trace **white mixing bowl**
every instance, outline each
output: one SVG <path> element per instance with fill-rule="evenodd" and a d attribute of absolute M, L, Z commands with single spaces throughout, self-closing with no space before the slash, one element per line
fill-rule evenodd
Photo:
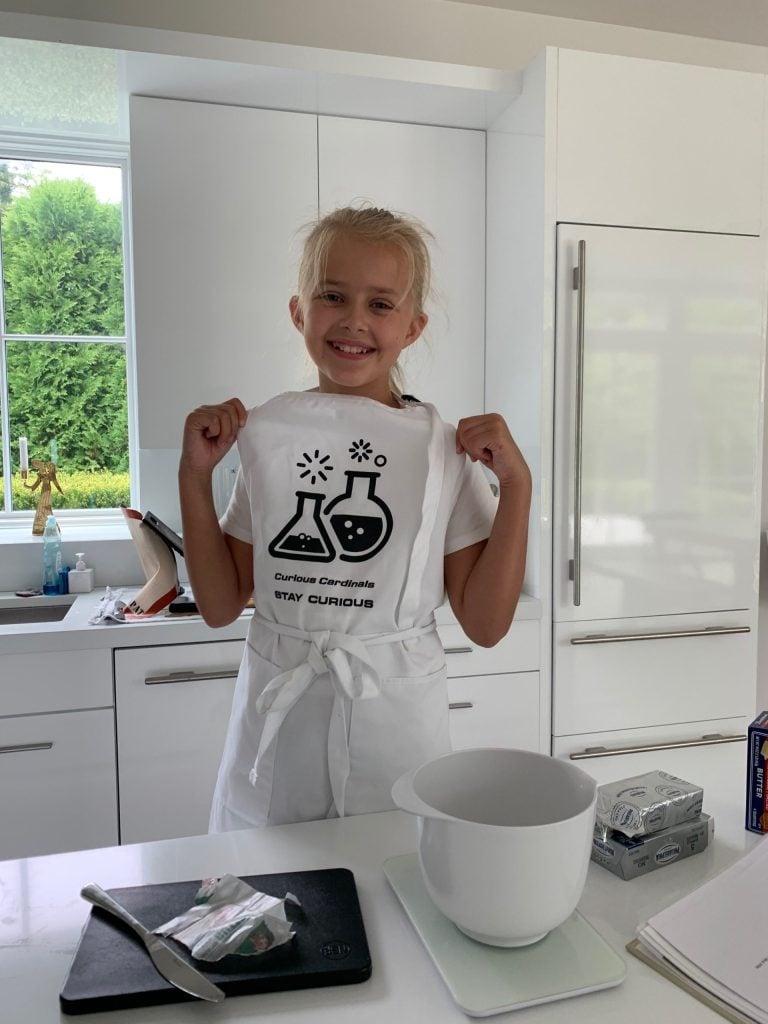
<path fill-rule="evenodd" d="M 596 802 L 596 783 L 590 776 L 570 763 L 527 751 L 503 748 L 484 748 L 450 752 L 400 777 L 391 789 L 396 806 L 417 816 L 420 861 L 426 888 L 439 910 L 471 938 L 497 946 L 523 946 L 539 940 L 570 917 L 582 895 L 589 863 Z"/>

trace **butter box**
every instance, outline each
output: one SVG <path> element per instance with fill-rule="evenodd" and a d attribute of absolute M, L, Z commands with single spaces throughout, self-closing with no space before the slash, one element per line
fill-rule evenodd
<path fill-rule="evenodd" d="M 631 838 L 615 830 L 607 830 L 597 822 L 594 832 L 591 859 L 624 880 L 628 880 L 703 851 L 708 845 L 714 830 L 714 819 L 703 812 L 695 818 L 674 825 L 654 833 Z"/>
<path fill-rule="evenodd" d="M 748 728 L 747 747 L 746 808 L 745 828 L 761 834 L 768 832 L 768 795 L 766 791 L 766 762 L 768 758 L 768 711 L 762 711 Z"/>

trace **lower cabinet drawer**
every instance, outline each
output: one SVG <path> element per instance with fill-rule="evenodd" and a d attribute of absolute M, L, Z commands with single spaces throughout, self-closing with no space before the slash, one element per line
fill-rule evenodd
<path fill-rule="evenodd" d="M 438 632 L 446 654 L 448 677 L 471 676 L 494 673 L 537 671 L 540 664 L 539 637 L 539 620 L 521 620 L 513 622 L 506 636 L 493 647 L 484 648 L 470 640 L 458 624 L 438 624 Z"/>
<path fill-rule="evenodd" d="M 552 754 L 556 757 L 570 759 L 586 769 L 608 763 L 627 764 L 638 757 L 651 761 L 656 758 L 660 765 L 681 753 L 694 750 L 706 751 L 726 746 L 744 746 L 747 728 L 753 716 L 696 721 L 672 725 L 656 725 L 650 728 L 630 729 L 552 737 Z"/>
<path fill-rule="evenodd" d="M 448 680 L 450 711 L 450 732 L 453 749 L 502 746 L 539 751 L 539 672 L 522 672 L 452 679 Z"/>
<path fill-rule="evenodd" d="M 727 612 L 718 614 L 669 616 L 639 620 L 556 624 L 553 637 L 553 735 L 558 736 L 645 728 L 697 721 L 749 716 L 755 707 L 756 639 L 754 631 L 734 632 L 750 622 L 746 612 Z"/>
<path fill-rule="evenodd" d="M 244 643 L 233 641 L 115 651 L 115 699 L 118 745 L 121 843 L 131 843 L 207 833 L 211 803 L 228 724 L 237 673 Z"/>
<path fill-rule="evenodd" d="M 113 845 L 118 842 L 117 801 L 115 759 L 114 717 L 110 709 L 0 719 L 0 859 L 40 855 Z"/>

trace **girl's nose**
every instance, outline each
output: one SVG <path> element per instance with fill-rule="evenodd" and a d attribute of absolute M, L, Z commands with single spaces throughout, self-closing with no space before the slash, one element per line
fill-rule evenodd
<path fill-rule="evenodd" d="M 345 310 L 340 323 L 342 327 L 352 332 L 362 332 L 367 331 L 368 327 L 367 316 L 367 307 L 363 304 L 349 304 Z"/>

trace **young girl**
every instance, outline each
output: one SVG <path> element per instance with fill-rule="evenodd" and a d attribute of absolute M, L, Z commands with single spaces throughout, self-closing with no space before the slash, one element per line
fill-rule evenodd
<path fill-rule="evenodd" d="M 234 621 L 253 594 L 255 602 L 211 814 L 211 830 L 218 831 L 392 809 L 390 787 L 402 773 L 450 749 L 445 659 L 432 615 L 446 596 L 463 630 L 479 645 L 492 646 L 507 633 L 523 580 L 531 486 L 529 471 L 501 416 L 493 414 L 465 418 L 455 429 L 442 421 L 433 407 L 402 395 L 394 385 L 398 357 L 425 330 L 430 264 L 424 229 L 383 209 L 346 207 L 320 220 L 308 234 L 290 314 L 319 373 L 316 390 L 281 394 L 249 412 L 238 399 L 194 410 L 186 419 L 179 476 L 186 563 L 197 605 L 209 626 Z M 237 440 L 241 463 L 232 500 L 219 524 L 212 501 L 212 469 Z M 499 482 L 497 502 L 479 465 L 490 468 Z"/>

